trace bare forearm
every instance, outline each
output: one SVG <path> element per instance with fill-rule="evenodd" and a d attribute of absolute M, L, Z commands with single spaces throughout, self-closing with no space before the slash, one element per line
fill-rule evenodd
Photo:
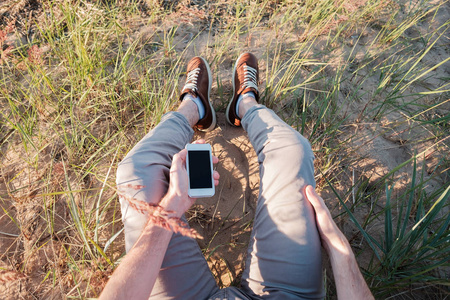
<path fill-rule="evenodd" d="M 148 224 L 145 228 L 139 239 L 131 250 L 125 257 L 108 282 L 99 299 L 148 299 L 161 267 L 163 259 L 172 235 L 172 232 L 156 226 L 152 224 Z"/>
<path fill-rule="evenodd" d="M 349 243 L 334 221 L 322 198 L 317 194 L 312 186 L 307 186 L 305 189 L 306 196 L 314 208 L 316 215 L 317 227 L 322 240 L 322 244 L 327 251 L 330 259 L 337 289 L 338 299 L 343 299 L 347 300 L 354 299 L 374 299 L 360 271 Z"/>
<path fill-rule="evenodd" d="M 360 271 L 354 255 L 349 244 L 346 240 L 342 240 L 328 249 L 329 254 L 335 280 L 338 297 L 338 299 L 374 299 Z"/>
<path fill-rule="evenodd" d="M 145 227 L 141 235 L 131 250 L 125 257 L 108 282 L 99 299 L 148 299 L 158 276 L 163 260 L 173 233 L 155 225 L 150 221 Z M 192 205 L 196 199 L 188 197 L 188 177 L 186 169 L 186 160 L 187 150 L 183 149 L 178 153 L 174 155 L 170 171 L 169 189 L 167 193 L 159 203 L 160 208 L 165 212 L 165 216 L 171 218 L 180 218 Z M 214 170 L 214 184 L 218 186 L 219 174 Z M 213 156 L 213 162 L 217 164 L 218 158 Z M 196 142 L 199 143 L 205 143 L 204 139 Z"/>

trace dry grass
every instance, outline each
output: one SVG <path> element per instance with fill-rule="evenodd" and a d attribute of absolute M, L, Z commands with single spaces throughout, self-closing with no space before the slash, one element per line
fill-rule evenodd
<path fill-rule="evenodd" d="M 0 3 L 0 290 L 4 299 L 49 299 L 97 297 L 124 253 L 124 240 L 118 200 L 120 190 L 140 187 L 115 187 L 114 176 L 117 164 L 140 138 L 160 121 L 163 114 L 175 107 L 186 62 L 192 55 L 202 55 L 210 63 L 214 76 L 212 96 L 220 118 L 233 91 L 230 82 L 232 65 L 242 51 L 251 51 L 259 57 L 262 102 L 310 140 L 316 155 L 316 182 L 339 225 L 349 239 L 372 291 L 381 299 L 442 299 L 448 296 L 449 261 L 448 256 L 449 193 L 450 71 L 449 22 L 450 6 L 448 1 L 400 1 L 378 0 L 356 1 L 165 1 L 121 0 L 106 1 L 82 0 L 46 1 L 39 0 L 19 1 L 7 0 Z M 230 179 L 221 181 L 215 201 L 222 211 L 204 204 L 190 213 L 191 229 L 158 208 L 126 198 L 130 204 L 167 228 L 197 237 L 201 232 L 205 239 L 199 242 L 220 286 L 238 285 L 248 236 L 251 229 L 252 208 L 258 188 L 257 164 L 253 161 L 233 165 L 232 161 L 252 155 L 243 134 L 223 143 L 225 152 L 236 157 L 222 157 L 223 165 L 220 170 Z M 335 298 L 332 275 L 326 272 L 327 299 Z M 209 136 L 221 145 L 220 132 L 233 130 L 222 126 Z M 402 246 L 411 245 L 410 251 L 399 257 Z"/>
<path fill-rule="evenodd" d="M 187 236 L 192 238 L 203 239 L 203 237 L 197 233 L 196 229 L 191 228 L 179 218 L 173 216 L 175 212 L 163 210 L 165 209 L 157 204 L 143 202 L 138 200 L 131 197 L 127 194 L 126 189 L 138 190 L 143 188 L 146 186 L 120 185 L 118 188 L 117 195 L 121 198 L 128 202 L 131 208 L 143 214 L 148 214 L 148 221 L 155 225 L 165 229 L 182 235 Z"/>

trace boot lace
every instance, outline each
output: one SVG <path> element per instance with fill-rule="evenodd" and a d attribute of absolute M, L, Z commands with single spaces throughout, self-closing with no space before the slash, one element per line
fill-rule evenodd
<path fill-rule="evenodd" d="M 257 75 L 257 70 L 249 66 L 245 65 L 243 66 L 244 72 L 244 80 L 242 84 L 242 88 L 244 89 L 250 87 L 254 88 L 254 89 L 258 90 L 258 87 L 256 83 L 257 81 L 256 77 Z"/>
<path fill-rule="evenodd" d="M 196 91 L 197 87 L 197 83 L 198 75 L 200 71 L 200 68 L 197 68 L 190 71 L 187 76 L 186 83 L 183 89 L 191 89 L 192 91 Z"/>

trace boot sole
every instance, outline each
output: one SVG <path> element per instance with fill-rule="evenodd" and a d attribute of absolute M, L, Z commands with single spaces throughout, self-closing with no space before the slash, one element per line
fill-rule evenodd
<path fill-rule="evenodd" d="M 229 118 L 229 113 L 234 97 L 236 92 L 235 89 L 235 75 L 238 62 L 245 53 L 242 53 L 238 58 L 235 63 L 233 70 L 232 77 L 233 91 L 233 95 L 227 107 L 226 112 L 226 119 L 229 124 L 235 127 L 239 127 L 241 126 L 236 126 Z"/>
<path fill-rule="evenodd" d="M 206 132 L 212 131 L 216 126 L 216 122 L 217 122 L 215 111 L 210 100 L 210 94 L 212 83 L 212 75 L 208 62 L 202 57 L 200 57 L 205 64 L 207 69 L 207 70 L 209 82 L 208 91 L 208 103 L 209 103 L 212 114 L 212 119 L 213 119 L 211 124 L 208 128 L 204 129 L 198 129 L 199 131 Z"/>

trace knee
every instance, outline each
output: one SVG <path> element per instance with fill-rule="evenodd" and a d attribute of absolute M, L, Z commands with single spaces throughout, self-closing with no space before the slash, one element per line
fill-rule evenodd
<path fill-rule="evenodd" d="M 292 129 L 293 133 L 294 136 L 295 134 L 295 140 L 297 144 L 297 147 L 301 148 L 304 152 L 312 152 L 311 146 L 308 140 L 296 130 Z"/>
<path fill-rule="evenodd" d="M 276 139 L 278 145 L 277 149 L 280 149 L 282 154 L 281 156 L 285 158 L 289 158 L 293 160 L 300 158 L 301 159 L 314 159 L 314 157 L 311 146 L 308 140 L 304 137 L 297 131 L 289 127 L 282 133 L 280 133 Z"/>
<path fill-rule="evenodd" d="M 309 184 L 314 184 L 314 155 L 310 144 L 306 138 L 296 131 L 288 127 L 282 134 L 278 134 L 275 138 L 265 145 L 262 155 L 258 158 L 263 164 L 266 170 L 273 169 L 273 173 L 280 174 L 281 171 L 286 178 L 288 177 L 293 180 L 300 178 Z"/>
<path fill-rule="evenodd" d="M 135 170 L 135 165 L 131 159 L 127 158 L 123 159 L 118 165 L 116 173 L 116 183 L 118 186 L 122 185 L 131 184 L 131 181 L 136 180 L 137 178 Z"/>
<path fill-rule="evenodd" d="M 310 144 L 308 140 L 299 133 L 300 132 L 295 131 L 295 143 L 291 147 L 290 154 L 289 154 L 293 162 L 298 162 L 302 170 L 306 168 L 312 172 L 313 175 L 314 171 L 314 155 Z"/>
<path fill-rule="evenodd" d="M 155 163 L 150 160 L 146 160 L 141 157 L 137 157 L 132 155 L 126 157 L 118 166 L 116 176 L 116 182 L 118 190 L 124 195 L 131 197 L 135 200 L 143 201 L 149 203 L 158 203 L 167 191 L 168 187 L 169 169 L 166 165 L 159 163 Z"/>
<path fill-rule="evenodd" d="M 297 131 L 298 137 L 298 143 L 302 149 L 306 157 L 310 158 L 313 160 L 314 160 L 314 156 L 310 142 L 303 136 L 299 133 Z"/>

